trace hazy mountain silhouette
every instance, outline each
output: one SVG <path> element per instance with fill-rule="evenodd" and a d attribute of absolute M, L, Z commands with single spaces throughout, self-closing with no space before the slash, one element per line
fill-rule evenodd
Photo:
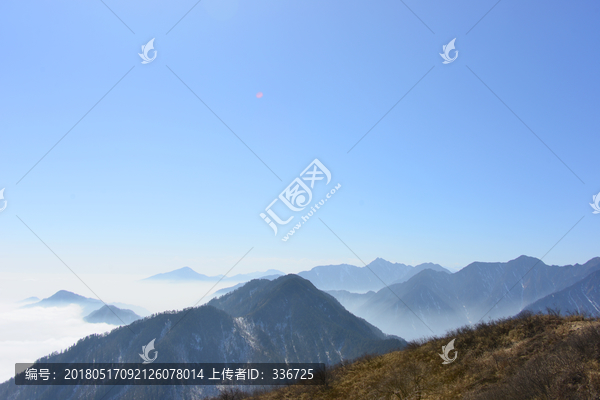
<path fill-rule="evenodd" d="M 38 297 L 32 296 L 34 297 L 29 297 L 25 299 L 16 302 L 16 303 L 21 304 L 31 303 L 36 302 L 40 300 Z"/>
<path fill-rule="evenodd" d="M 99 300 L 82 296 L 65 290 L 60 290 L 51 296 L 34 303 L 22 306 L 21 308 L 44 307 L 65 307 L 73 304 L 81 307 L 83 315 L 87 315 L 96 310 L 101 308 L 106 305 Z M 137 313 L 143 315 L 148 315 L 149 311 L 142 307 L 120 303 L 111 303 L 109 304 L 122 308 L 126 308 L 132 310 Z"/>
<path fill-rule="evenodd" d="M 239 281 L 245 281 L 262 278 L 268 276 L 277 276 L 284 275 L 284 273 L 280 271 L 272 269 L 262 272 L 256 272 L 245 274 L 239 274 L 229 277 L 223 277 L 223 275 L 208 276 L 197 272 L 189 267 L 184 267 L 179 269 L 164 273 L 157 274 L 144 279 L 141 281 L 170 281 L 174 282 L 191 281 L 196 281 L 215 282 L 220 280 Z"/>
<path fill-rule="evenodd" d="M 261 272 L 256 272 L 244 274 L 239 274 L 225 278 L 233 281 L 248 281 L 254 279 L 274 279 L 280 276 L 285 275 L 285 273 L 281 271 L 273 269 L 269 269 L 269 270 Z"/>
<path fill-rule="evenodd" d="M 396 334 L 409 339 L 432 334 L 429 328 L 436 334 L 441 334 L 447 330 L 471 323 L 476 323 L 482 318 L 495 318 L 516 315 L 528 305 L 550 294 L 566 288 L 593 272 L 600 270 L 600 258 L 595 258 L 582 265 L 550 266 L 535 258 L 523 256 L 505 263 L 493 263 L 475 262 L 452 274 L 426 269 L 420 272 L 405 282 L 391 285 L 380 290 L 355 310 L 356 314 L 388 333 Z"/>
<path fill-rule="evenodd" d="M 134 312 L 128 309 L 121 309 L 113 305 L 109 306 L 105 305 L 99 309 L 92 312 L 84 318 L 84 321 L 91 323 L 105 323 L 115 325 L 127 325 L 141 318 L 141 317 Z"/>
<path fill-rule="evenodd" d="M 152 316 L 115 329 L 108 334 L 92 335 L 80 340 L 66 351 L 43 358 L 40 362 L 142 362 L 139 354 L 143 346 L 154 339 L 159 362 L 316 362 L 335 363 L 343 359 L 350 359 L 366 353 L 381 353 L 404 347 L 407 343 L 402 339 L 385 335 L 378 329 L 347 311 L 331 296 L 318 290 L 308 281 L 295 275 L 287 275 L 274 280 L 252 280 L 242 287 L 203 306 L 175 312 L 167 312 Z M 73 398 L 100 399 L 111 389 L 108 399 L 145 399 L 196 398 L 215 393 L 216 388 L 205 386 L 114 386 L 79 386 L 17 387 L 12 380 L 0 385 L 0 397 L 15 400 L 48 400 Z"/>
<path fill-rule="evenodd" d="M 189 267 L 184 267 L 169 272 L 156 274 L 147 278 L 143 279 L 143 281 L 157 281 L 155 280 L 164 281 L 217 281 L 221 279 L 222 275 L 213 276 L 209 276 L 202 274 L 198 273 Z"/>
<path fill-rule="evenodd" d="M 449 273 L 451 272 L 437 264 L 429 263 L 420 264 L 415 267 L 398 263 L 392 263 L 378 257 L 366 267 L 361 267 L 345 264 L 338 265 L 318 266 L 308 271 L 299 272 L 298 275 L 310 281 L 320 290 L 344 290 L 352 292 L 366 292 L 372 290 L 376 291 L 390 284 L 403 282 L 422 271 L 428 269 Z M 144 279 L 144 281 L 184 282 L 193 281 L 215 282 L 220 280 L 229 281 L 246 282 L 253 279 L 272 279 L 286 274 L 278 270 L 272 269 L 262 272 L 256 272 L 231 276 L 222 278 L 222 275 L 210 276 L 198 273 L 189 267 L 184 267 L 170 272 L 157 274 Z"/>
<path fill-rule="evenodd" d="M 73 304 L 77 305 L 81 307 L 84 315 L 86 315 L 100 308 L 104 305 L 100 300 L 89 298 L 64 290 L 60 290 L 51 296 L 43 299 L 35 303 L 23 306 L 23 308 L 40 307 L 64 307 Z"/>
<path fill-rule="evenodd" d="M 343 290 L 364 293 L 372 290 L 377 291 L 388 285 L 395 283 L 404 282 L 425 269 L 430 269 L 447 273 L 451 272 L 436 264 L 427 263 L 413 267 L 408 265 L 397 263 L 392 263 L 381 258 L 377 258 L 365 267 L 361 267 L 345 264 L 338 265 L 318 266 L 311 269 L 311 270 L 298 273 L 299 276 L 309 280 L 318 288 L 322 290 Z"/>
<path fill-rule="evenodd" d="M 372 297 L 377 293 L 372 291 L 365 293 L 356 293 L 350 292 L 346 290 L 327 290 L 326 292 L 331 295 L 335 298 L 349 311 L 355 315 L 358 309 L 364 304 Z"/>
<path fill-rule="evenodd" d="M 452 272 L 444 268 L 437 264 L 431 263 L 425 263 L 414 266 L 412 270 L 408 270 L 408 272 L 401 277 L 394 281 L 392 284 L 405 282 L 413 276 L 424 270 L 429 269 L 434 271 L 438 271 L 450 274 Z"/>

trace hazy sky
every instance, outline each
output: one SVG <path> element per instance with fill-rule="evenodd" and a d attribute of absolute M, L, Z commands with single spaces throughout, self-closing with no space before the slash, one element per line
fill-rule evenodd
<path fill-rule="evenodd" d="M 69 273 L 42 241 L 76 272 L 149 275 L 186 266 L 209 275 L 224 273 L 253 248 L 231 274 L 275 268 L 291 273 L 325 263 L 360 263 L 340 238 L 366 263 L 377 257 L 409 264 L 435 262 L 455 270 L 473 261 L 506 261 L 524 254 L 544 258 L 547 264 L 582 263 L 599 254 L 600 215 L 594 215 L 589 204 L 600 189 L 598 115 L 599 100 L 598 2 L 501 1 L 474 27 L 497 1 L 425 2 L 406 1 L 418 18 L 400 1 L 361 2 L 204 0 L 172 28 L 196 1 L 105 1 L 118 18 L 101 1 L 5 2 L 0 5 L 0 35 L 3 39 L 0 108 L 0 187 L 9 206 L 0 214 L 0 273 Z M 341 182 L 342 188 L 286 243 L 258 215 L 317 157 L 332 173 L 330 187 Z M 454 38 L 458 57 L 452 64 L 442 65 L 441 48 Z M 141 65 L 141 46 L 154 37 L 155 61 Z M 72 127 L 68 135 L 30 172 L 23 177 Z M 389 111 L 356 147 L 351 147 Z"/>

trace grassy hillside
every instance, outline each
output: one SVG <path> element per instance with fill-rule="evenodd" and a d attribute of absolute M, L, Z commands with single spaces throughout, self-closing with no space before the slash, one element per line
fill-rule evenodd
<path fill-rule="evenodd" d="M 342 399 L 346 400 L 383 399 L 482 399 L 598 399 L 600 395 L 600 321 L 578 315 L 566 316 L 525 314 L 519 317 L 487 323 L 482 323 L 473 328 L 461 328 L 441 338 L 436 338 L 420 343 L 411 342 L 406 349 L 375 357 L 365 357 L 352 363 L 336 366 L 320 377 L 326 385 L 319 386 L 291 386 L 260 394 L 256 392 L 253 397 L 230 390 L 221 394 L 220 399 L 234 399 L 251 398 L 255 400 L 312 399 Z M 451 364 L 443 365 L 438 353 L 454 337 L 458 359 Z"/>

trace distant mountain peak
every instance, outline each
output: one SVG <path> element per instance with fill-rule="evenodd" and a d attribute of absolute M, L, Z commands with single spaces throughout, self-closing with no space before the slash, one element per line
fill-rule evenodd
<path fill-rule="evenodd" d="M 186 266 L 181 268 L 164 273 L 160 273 L 149 277 L 144 279 L 145 281 L 150 280 L 180 281 L 192 280 L 213 281 L 219 280 L 221 277 L 220 275 L 216 276 L 209 276 L 201 274 L 195 271 L 191 268 Z"/>
<path fill-rule="evenodd" d="M 93 311 L 83 319 L 89 323 L 105 323 L 113 325 L 118 325 L 129 324 L 141 318 L 139 315 L 128 309 L 122 309 L 112 305 L 105 305 L 97 310 Z"/>
<path fill-rule="evenodd" d="M 530 261 L 528 260 L 535 261 L 541 261 L 541 260 L 535 257 L 524 255 L 522 255 L 518 257 L 515 259 L 510 261 Z"/>
<path fill-rule="evenodd" d="M 60 290 L 48 298 L 43 300 L 59 300 L 78 301 L 82 301 L 89 300 L 89 299 L 76 293 L 65 290 Z"/>
<path fill-rule="evenodd" d="M 272 277 L 275 275 L 286 275 L 282 271 L 271 269 L 264 272 L 255 272 L 239 274 L 232 276 L 228 276 L 224 277 L 223 275 L 208 276 L 197 272 L 191 268 L 186 266 L 169 272 L 156 274 L 142 280 L 145 281 L 151 280 L 172 281 L 181 281 L 179 282 L 187 281 L 217 281 L 221 279 L 231 281 L 248 281 L 254 279 L 261 279 L 266 276 Z"/>
<path fill-rule="evenodd" d="M 394 263 L 379 257 L 377 257 L 377 258 L 367 265 L 377 264 L 381 264 L 398 265 L 403 265 L 405 264 L 398 263 Z"/>
<path fill-rule="evenodd" d="M 175 271 L 188 271 L 197 272 L 195 271 L 191 268 L 187 266 L 184 266 L 184 267 L 174 270 Z"/>

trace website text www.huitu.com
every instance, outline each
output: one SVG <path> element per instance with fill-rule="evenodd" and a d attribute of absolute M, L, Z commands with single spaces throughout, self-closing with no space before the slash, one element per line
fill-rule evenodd
<path fill-rule="evenodd" d="M 330 192 L 326 194 L 326 198 L 316 203 L 312 206 L 310 211 L 305 215 L 301 217 L 302 221 L 295 225 L 292 230 L 287 233 L 281 240 L 286 241 L 292 236 L 293 236 L 296 231 L 300 229 L 303 224 L 308 221 L 311 216 L 319 210 L 332 195 L 336 193 L 337 190 L 342 186 L 339 182 Z"/>

